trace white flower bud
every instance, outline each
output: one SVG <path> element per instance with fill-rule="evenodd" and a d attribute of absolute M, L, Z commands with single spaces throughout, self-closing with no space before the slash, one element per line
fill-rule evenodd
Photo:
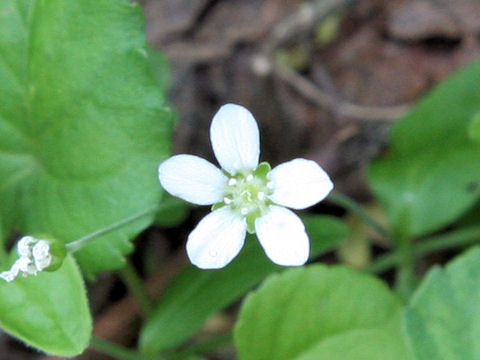
<path fill-rule="evenodd" d="M 37 275 L 37 273 L 44 270 L 48 271 L 57 269 L 61 264 L 66 255 L 66 249 L 64 244 L 58 241 L 54 240 L 37 239 L 30 236 L 25 236 L 20 239 L 17 244 L 17 252 L 19 257 L 14 263 L 9 270 L 0 273 L 0 278 L 1 278 L 8 282 L 13 281 L 20 274 L 25 277 L 31 275 Z"/>

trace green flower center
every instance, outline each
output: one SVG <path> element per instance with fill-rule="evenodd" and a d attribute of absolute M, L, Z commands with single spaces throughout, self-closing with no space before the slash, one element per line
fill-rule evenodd
<path fill-rule="evenodd" d="M 238 173 L 233 176 L 227 174 L 229 177 L 222 202 L 214 205 L 213 209 L 219 208 L 224 206 L 228 206 L 238 215 L 246 219 L 247 223 L 247 228 L 250 233 L 254 233 L 254 223 L 257 218 L 265 214 L 268 210 L 268 206 L 272 203 L 269 198 L 273 191 L 273 184 L 267 179 L 267 175 L 271 168 L 268 163 L 263 162 L 253 171 L 247 171 Z"/>

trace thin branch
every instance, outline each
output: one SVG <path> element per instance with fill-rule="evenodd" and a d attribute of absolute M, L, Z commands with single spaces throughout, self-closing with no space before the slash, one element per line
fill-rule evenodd
<path fill-rule="evenodd" d="M 382 107 L 383 106 L 365 106 L 342 101 L 335 97 L 320 89 L 315 84 L 298 74 L 287 66 L 276 61 L 272 68 L 273 74 L 296 90 L 298 92 L 313 103 L 323 108 L 333 109 L 339 115 L 354 119 L 371 120 L 394 120 L 405 114 L 412 105 L 406 104 Z"/>

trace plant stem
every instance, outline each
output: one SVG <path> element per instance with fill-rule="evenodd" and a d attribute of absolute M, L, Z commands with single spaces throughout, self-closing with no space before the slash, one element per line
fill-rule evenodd
<path fill-rule="evenodd" d="M 65 245 L 70 253 L 76 252 L 93 240 L 106 234 L 114 231 L 122 227 L 130 224 L 142 218 L 153 214 L 159 210 L 159 205 L 152 207 L 137 214 L 110 225 L 104 228 L 102 228 L 80 238 Z"/>
<path fill-rule="evenodd" d="M 128 261 L 125 266 L 120 270 L 120 272 L 122 279 L 127 286 L 129 290 L 133 295 L 137 302 L 141 312 L 144 318 L 148 318 L 151 313 L 153 309 L 153 305 L 151 300 L 147 292 L 142 280 L 134 268 Z"/>
<path fill-rule="evenodd" d="M 183 359 L 190 355 L 206 353 L 212 350 L 216 349 L 232 342 L 233 338 L 231 333 L 222 335 L 206 340 L 202 342 L 193 344 L 187 348 L 177 352 L 172 355 L 172 359 Z"/>
<path fill-rule="evenodd" d="M 333 192 L 328 196 L 327 200 L 334 204 L 346 209 L 360 217 L 362 220 L 373 228 L 379 233 L 388 239 L 392 238 L 390 232 L 386 229 L 365 211 L 361 205 L 351 198 L 345 195 L 341 194 L 337 192 Z"/>
<path fill-rule="evenodd" d="M 471 245 L 476 243 L 480 243 L 480 226 L 469 226 L 471 227 L 462 228 L 449 233 L 428 238 L 418 243 L 413 245 L 413 252 L 415 257 L 420 257 L 436 251 L 438 251 L 457 248 L 457 247 Z M 380 273 L 393 267 L 399 263 L 400 255 L 396 252 L 392 252 L 378 258 L 367 267 L 364 270 L 368 272 L 376 273 Z"/>
<path fill-rule="evenodd" d="M 92 337 L 90 343 L 90 347 L 102 353 L 113 357 L 120 360 L 144 360 L 144 357 L 139 353 L 134 350 L 129 349 L 119 345 L 106 341 L 98 338 Z"/>
<path fill-rule="evenodd" d="M 430 238 L 418 243 L 415 247 L 415 252 L 418 257 L 436 251 L 456 248 L 456 247 L 469 245 L 480 242 L 480 226 L 470 226 L 468 227 L 464 227 L 446 234 L 441 235 Z"/>
<path fill-rule="evenodd" d="M 397 251 L 398 257 L 399 259 L 397 272 L 395 282 L 395 287 L 400 296 L 405 300 L 409 298 L 414 289 L 415 284 L 414 269 L 415 260 L 412 243 L 412 238 L 406 234 L 402 234 L 396 237 Z"/>
<path fill-rule="evenodd" d="M 392 268 L 397 265 L 399 261 L 399 257 L 397 253 L 395 252 L 390 252 L 386 254 L 381 256 L 376 259 L 369 265 L 363 269 L 364 271 L 372 273 L 381 273 L 386 271 Z"/>

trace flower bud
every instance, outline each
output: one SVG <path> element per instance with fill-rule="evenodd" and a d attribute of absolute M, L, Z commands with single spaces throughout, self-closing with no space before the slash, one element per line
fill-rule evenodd
<path fill-rule="evenodd" d="M 37 238 L 30 236 L 25 236 L 20 239 L 17 244 L 17 252 L 19 257 L 11 267 L 9 270 L 0 273 L 0 278 L 2 278 L 8 282 L 12 281 L 20 274 L 25 277 L 31 275 L 37 275 L 38 272 L 45 271 L 54 271 L 60 267 L 67 253 L 65 244 L 62 242 L 54 239 L 42 238 Z"/>

